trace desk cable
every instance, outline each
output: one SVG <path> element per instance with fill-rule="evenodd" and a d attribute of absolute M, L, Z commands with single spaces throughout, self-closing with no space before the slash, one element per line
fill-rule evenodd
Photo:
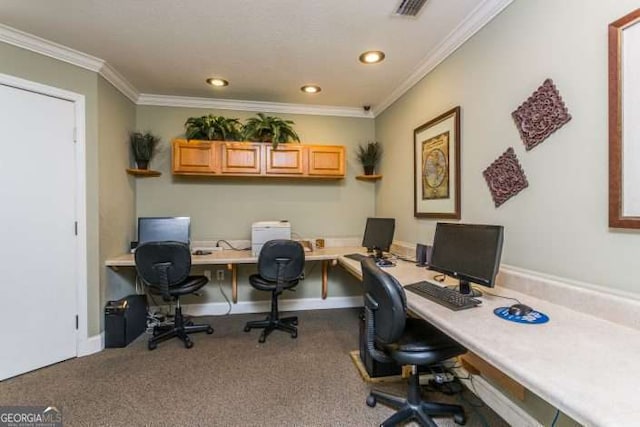
<path fill-rule="evenodd" d="M 246 248 L 237 248 L 232 245 L 231 244 L 231 243 L 224 239 L 221 239 L 216 242 L 216 247 L 220 247 L 220 244 L 221 242 L 226 244 L 230 249 L 237 251 L 243 251 L 251 249 L 250 247 Z"/>
<path fill-rule="evenodd" d="M 555 427 L 556 425 L 556 423 L 559 417 L 560 411 L 561 410 L 557 409 L 554 417 L 551 424 L 551 427 Z"/>
<path fill-rule="evenodd" d="M 517 298 L 507 297 L 491 293 L 484 290 L 477 289 L 474 287 L 473 289 L 484 294 L 500 298 L 509 300 L 514 301 L 518 304 L 522 304 L 521 303 Z"/>

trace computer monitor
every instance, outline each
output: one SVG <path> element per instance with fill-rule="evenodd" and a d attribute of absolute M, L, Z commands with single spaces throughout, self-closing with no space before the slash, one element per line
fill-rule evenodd
<path fill-rule="evenodd" d="M 190 217 L 138 217 L 138 240 L 139 244 L 157 241 L 175 241 L 190 244 Z"/>
<path fill-rule="evenodd" d="M 382 252 L 384 251 L 388 252 L 392 243 L 395 229 L 395 218 L 373 218 L 371 217 L 367 219 L 362 245 L 362 246 L 366 247 L 369 252 L 374 251 L 376 258 L 382 258 Z"/>
<path fill-rule="evenodd" d="M 480 296 L 481 292 L 471 289 L 470 283 L 474 283 L 489 287 L 493 287 L 500 263 L 503 241 L 503 227 L 496 225 L 437 223 L 433 244 L 433 249 L 429 268 L 459 279 L 459 293 Z"/>

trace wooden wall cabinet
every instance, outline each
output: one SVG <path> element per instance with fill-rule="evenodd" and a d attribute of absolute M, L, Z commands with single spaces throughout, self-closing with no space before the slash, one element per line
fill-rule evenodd
<path fill-rule="evenodd" d="M 195 141 L 175 140 L 172 149 L 172 169 L 175 175 L 176 171 L 181 174 L 192 175 L 210 175 L 219 173 L 219 169 L 218 165 L 219 161 L 218 151 L 213 143 L 205 141 Z"/>
<path fill-rule="evenodd" d="M 173 143 L 173 175 L 233 176 L 238 177 L 271 177 L 339 179 L 344 178 L 345 170 L 345 146 L 293 144 L 279 144 L 277 149 L 273 149 L 270 143 L 208 141 L 175 139 Z"/>
<path fill-rule="evenodd" d="M 221 158 L 221 174 L 238 174 L 242 175 L 247 174 L 261 174 L 262 144 L 256 143 L 226 143 L 220 143 L 222 155 Z"/>

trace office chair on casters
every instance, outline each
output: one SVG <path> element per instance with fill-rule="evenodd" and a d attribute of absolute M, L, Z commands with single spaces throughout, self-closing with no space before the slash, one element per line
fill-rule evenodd
<path fill-rule="evenodd" d="M 297 285 L 303 272 L 305 260 L 304 249 L 300 243 L 289 240 L 270 240 L 264 244 L 258 258 L 258 274 L 254 274 L 249 277 L 250 283 L 255 289 L 272 292 L 270 313 L 265 320 L 247 322 L 243 331 L 247 332 L 255 328 L 264 329 L 259 339 L 259 343 L 264 343 L 268 335 L 276 329 L 291 333 L 291 338 L 297 338 L 297 327 L 298 321 L 297 317 L 280 318 L 278 310 L 278 296 L 286 289 L 290 289 Z"/>
<path fill-rule="evenodd" d="M 376 266 L 374 259 L 368 258 L 361 262 L 363 276 L 365 312 L 366 342 L 367 350 L 373 358 L 381 362 L 394 361 L 401 365 L 411 365 L 412 371 L 409 380 L 408 396 L 406 399 L 382 392 L 372 390 L 366 401 L 368 406 L 373 407 L 379 402 L 399 410 L 380 425 L 385 426 L 394 426 L 401 422 L 414 419 L 422 426 L 437 426 L 430 416 L 453 415 L 455 423 L 462 425 L 467 421 L 462 406 L 423 401 L 421 397 L 418 372 L 418 366 L 429 366 L 467 352 L 464 348 L 426 321 L 420 319 L 406 318 L 406 301 L 404 291 L 399 283 L 393 277 Z"/>
<path fill-rule="evenodd" d="M 154 327 L 153 335 L 148 342 L 148 350 L 156 349 L 158 343 L 177 336 L 183 341 L 186 348 L 193 348 L 193 342 L 189 336 L 190 333 L 205 332 L 211 335 L 214 331 L 210 325 L 205 324 L 197 325 L 185 320 L 182 314 L 179 297 L 187 294 L 194 293 L 208 283 L 208 279 L 204 276 L 189 276 L 191 265 L 191 255 L 188 245 L 178 242 L 148 242 L 137 247 L 135 253 L 135 262 L 137 273 L 151 293 L 162 296 L 164 301 L 176 301 L 174 325 Z"/>

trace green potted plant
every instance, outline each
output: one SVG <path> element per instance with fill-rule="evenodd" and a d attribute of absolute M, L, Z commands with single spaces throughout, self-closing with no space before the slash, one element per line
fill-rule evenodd
<path fill-rule="evenodd" d="M 252 117 L 246 120 L 243 129 L 243 135 L 245 140 L 263 142 L 270 142 L 275 150 L 279 143 L 300 142 L 300 138 L 291 126 L 294 122 L 290 120 L 284 120 L 280 118 L 272 116 L 267 116 L 262 113 L 257 113 L 257 117 Z"/>
<path fill-rule="evenodd" d="M 242 126 L 238 119 L 232 119 L 221 116 L 217 116 L 210 114 L 210 115 L 199 117 L 190 117 L 185 123 L 186 133 L 185 131 L 186 139 L 235 141 L 240 141 L 242 138 Z"/>
<path fill-rule="evenodd" d="M 381 157 L 382 153 L 382 145 L 378 142 L 369 142 L 365 145 L 359 145 L 357 151 L 357 157 L 363 166 L 365 175 L 373 175 L 375 169 Z"/>
<path fill-rule="evenodd" d="M 138 169 L 147 170 L 149 162 L 153 156 L 156 146 L 160 140 L 160 138 L 155 136 L 149 132 L 141 133 L 143 132 L 131 132 L 129 138 L 133 156 Z"/>

